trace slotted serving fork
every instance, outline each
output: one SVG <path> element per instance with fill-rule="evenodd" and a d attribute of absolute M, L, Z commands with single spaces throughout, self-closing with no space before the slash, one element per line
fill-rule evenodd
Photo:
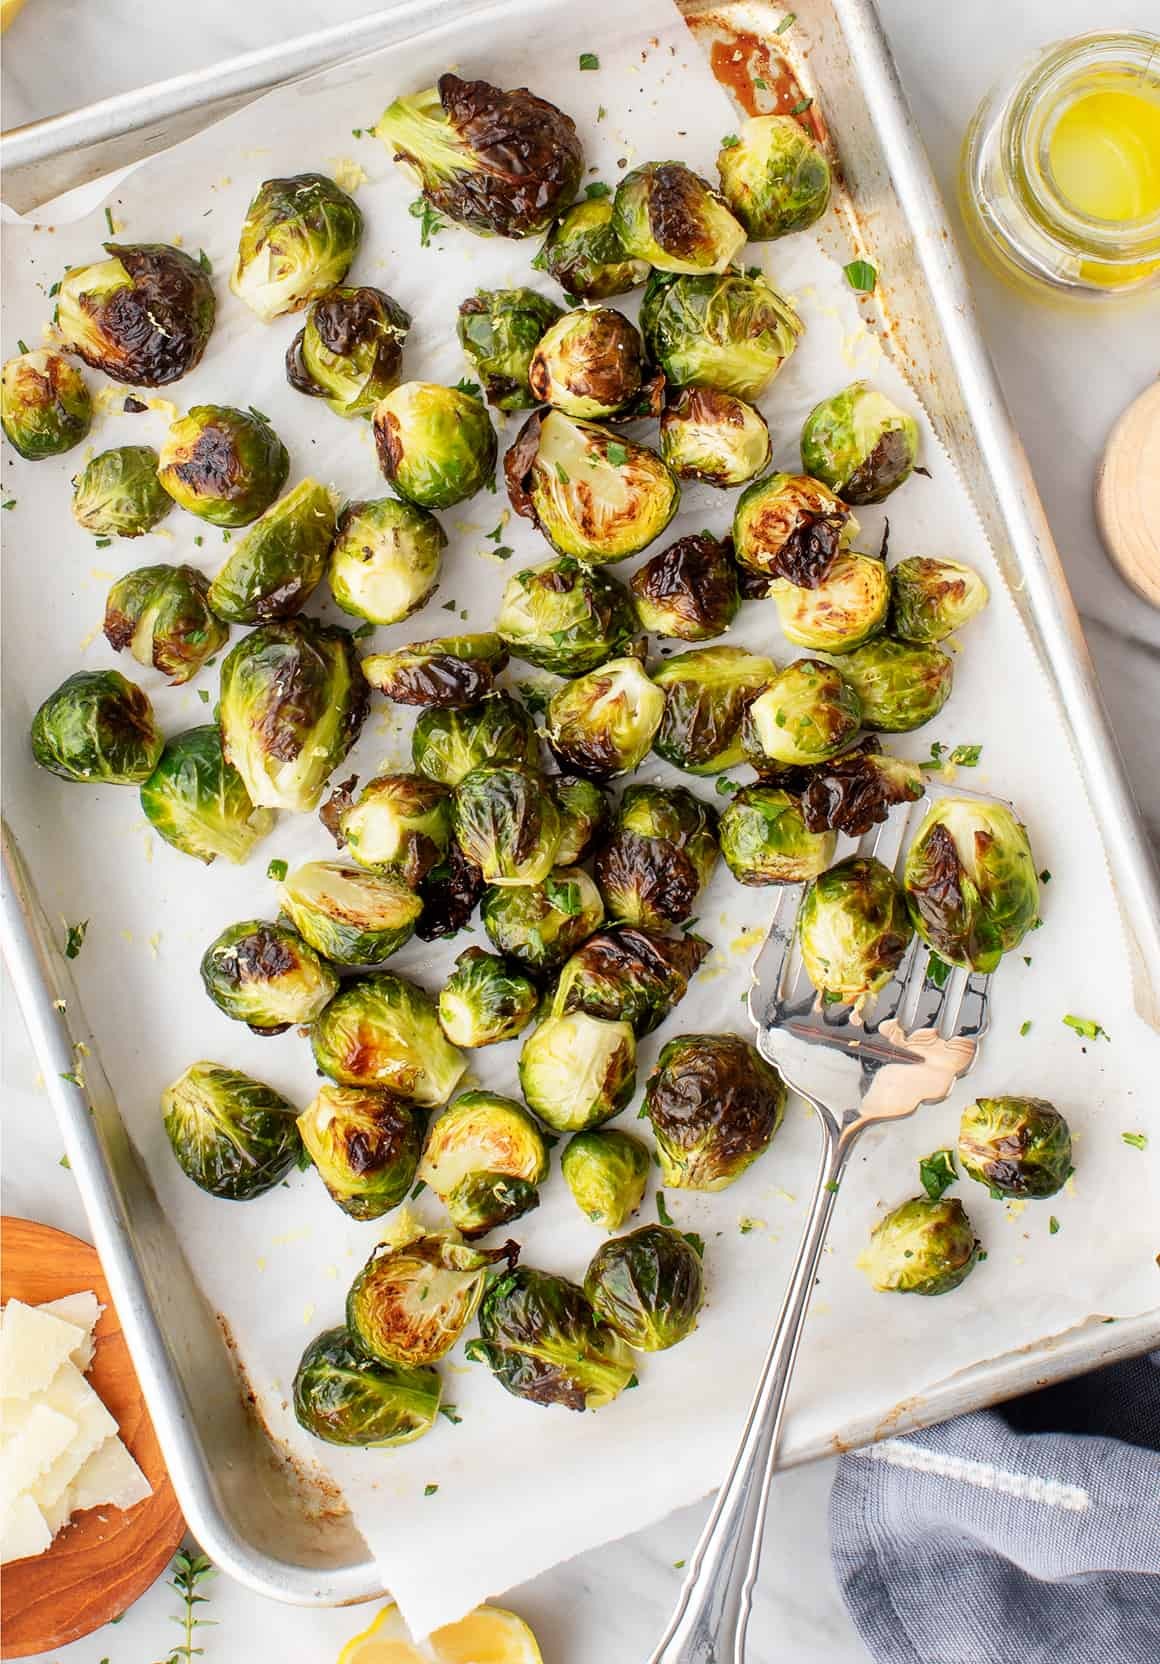
<path fill-rule="evenodd" d="M 892 979 L 861 1014 L 848 1005 L 826 1005 L 807 980 L 796 945 L 798 915 L 805 885 L 783 887 L 765 941 L 754 963 L 748 1005 L 760 1053 L 778 1068 L 788 1086 L 811 1104 L 821 1135 L 821 1158 L 797 1257 L 738 1448 L 690 1564 L 673 1617 L 649 1664 L 745 1664 L 745 1636 L 760 1560 L 763 1529 L 790 1381 L 840 1181 L 856 1142 L 869 1125 L 910 1117 L 922 1103 L 941 1101 L 973 1062 L 988 1021 L 990 975 L 947 969 L 916 936 Z M 874 856 L 896 870 L 912 817 L 926 807 L 922 802 L 897 811 L 858 842 L 857 853 Z M 932 1050 L 940 1067 L 929 1069 Z"/>

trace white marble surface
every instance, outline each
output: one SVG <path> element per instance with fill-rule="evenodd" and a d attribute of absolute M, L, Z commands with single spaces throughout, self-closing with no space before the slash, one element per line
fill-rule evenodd
<path fill-rule="evenodd" d="M 1132 594 L 1105 558 L 1090 507 L 1093 470 L 1107 432 L 1121 409 L 1160 371 L 1160 301 L 1119 311 L 1058 311 L 1013 297 L 969 258 L 984 328 L 1036 473 L 1137 794 L 1154 839 L 1160 842 L 1160 727 L 1154 718 L 1160 683 L 1160 617 Z M 31 0 L 4 40 L 3 123 L 7 127 L 373 9 L 370 0 L 329 0 L 323 15 L 313 0 L 202 0 L 193 13 L 185 0 Z M 1096 26 L 1156 27 L 1156 0 L 1120 0 L 1097 17 L 1086 0 L 980 0 L 955 8 L 923 0 L 878 0 L 917 117 L 947 198 L 953 199 L 959 137 L 981 92 L 1013 60 L 1046 41 Z M 625 1664 L 646 1655 L 680 1580 L 672 1562 L 685 1558 L 703 1519 L 704 1506 L 683 1511 L 646 1533 L 590 1553 L 510 1594 L 508 1602 L 533 1622 L 549 1664 Z M 824 1518 L 832 1468 L 821 1465 L 782 1476 L 770 1523 L 764 1572 L 752 1629 L 751 1664 L 864 1664 L 868 1657 L 841 1605 L 830 1570 Z M 277 1658 L 291 1664 L 334 1658 L 368 1612 L 297 1612 L 267 1603 L 219 1577 L 212 1586 L 214 1630 L 203 1631 L 206 1664 Z M 34 1125 L 8 1126 L 4 1208 L 73 1230 L 85 1227 L 69 1175 L 57 1166 L 61 1144 L 49 1117 Z M 163 1655 L 175 1636 L 167 1618 L 176 1599 L 160 1584 L 118 1626 L 50 1655 L 57 1664 L 114 1664 Z M 5 1012 L 6 1079 L 27 1086 L 36 1072 L 13 1012 Z"/>

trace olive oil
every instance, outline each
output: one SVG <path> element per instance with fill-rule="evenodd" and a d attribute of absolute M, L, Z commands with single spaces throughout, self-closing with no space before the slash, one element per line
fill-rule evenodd
<path fill-rule="evenodd" d="M 1063 108 L 1051 127 L 1047 145 L 1049 169 L 1061 198 L 1080 213 L 1112 224 L 1143 220 L 1160 214 L 1160 88 L 1151 96 L 1135 81 L 1109 76 L 1105 85 L 1098 81 Z"/>

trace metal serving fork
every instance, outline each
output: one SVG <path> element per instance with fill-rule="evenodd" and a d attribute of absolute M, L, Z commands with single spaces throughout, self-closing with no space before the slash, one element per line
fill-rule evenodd
<path fill-rule="evenodd" d="M 825 1239 L 844 1170 L 859 1136 L 872 1124 L 909 1117 L 923 1103 L 941 1101 L 972 1063 L 987 1025 L 990 976 L 932 966 L 928 949 L 916 937 L 894 977 L 861 1015 L 849 1005 L 825 1005 L 807 980 L 796 947 L 796 926 L 804 885 L 781 889 L 764 945 L 754 963 L 748 1004 L 760 1052 L 779 1069 L 788 1086 L 811 1103 L 821 1134 L 821 1159 L 796 1261 L 737 1451 L 692 1558 L 672 1620 L 649 1664 L 745 1664 L 745 1635 L 760 1562 L 763 1527 L 791 1377 Z M 857 853 L 872 854 L 893 870 L 899 863 L 910 819 L 921 804 L 893 811 L 889 821 L 860 839 Z"/>

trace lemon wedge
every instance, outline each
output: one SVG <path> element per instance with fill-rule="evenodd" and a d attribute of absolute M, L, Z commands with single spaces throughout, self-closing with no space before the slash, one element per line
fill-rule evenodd
<path fill-rule="evenodd" d="M 489 1606 L 481 1606 L 457 1622 L 438 1629 L 422 1643 L 412 1642 L 397 1606 L 392 1603 L 382 1610 L 371 1625 L 345 1645 L 337 1664 L 543 1664 L 540 1648 L 529 1626 L 513 1612 Z"/>

